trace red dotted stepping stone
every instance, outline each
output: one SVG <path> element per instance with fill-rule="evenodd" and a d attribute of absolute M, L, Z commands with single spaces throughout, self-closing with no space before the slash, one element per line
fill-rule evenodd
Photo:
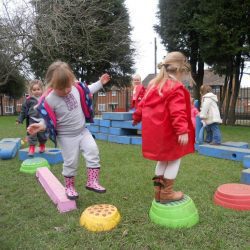
<path fill-rule="evenodd" d="M 236 210 L 250 210 L 250 185 L 241 184 L 235 183 L 232 183 L 228 184 L 224 184 L 218 187 L 214 195 L 214 200 L 215 204 L 228 208 Z"/>

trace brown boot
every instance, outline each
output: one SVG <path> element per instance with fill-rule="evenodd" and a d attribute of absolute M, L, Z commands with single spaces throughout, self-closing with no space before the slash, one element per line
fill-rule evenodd
<path fill-rule="evenodd" d="M 151 179 L 153 180 L 155 195 L 155 200 L 156 202 L 160 202 L 160 192 L 162 184 L 161 185 L 160 180 L 162 180 L 163 176 L 155 176 Z"/>
<path fill-rule="evenodd" d="M 160 203 L 164 203 L 163 204 L 173 201 L 177 201 L 182 199 L 184 195 L 183 193 L 179 191 L 177 192 L 173 191 L 173 187 L 175 179 L 164 179 L 164 178 L 160 181 L 163 186 L 160 191 Z"/>

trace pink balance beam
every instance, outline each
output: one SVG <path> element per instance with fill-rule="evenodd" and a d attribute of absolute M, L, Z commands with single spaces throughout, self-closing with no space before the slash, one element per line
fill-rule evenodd
<path fill-rule="evenodd" d="M 37 168 L 36 175 L 39 181 L 53 202 L 53 203 L 57 205 L 57 207 L 60 213 L 62 213 L 77 209 L 75 200 L 70 200 L 67 198 L 65 194 L 65 190 L 63 186 L 59 181 L 52 173 L 48 168 L 44 167 L 40 168 Z"/>

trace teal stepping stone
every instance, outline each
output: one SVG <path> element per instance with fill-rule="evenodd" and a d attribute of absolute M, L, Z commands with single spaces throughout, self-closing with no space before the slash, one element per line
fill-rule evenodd
<path fill-rule="evenodd" d="M 184 198 L 182 200 L 171 202 L 164 204 L 162 204 L 153 200 L 149 213 L 149 216 L 152 222 L 156 224 L 170 228 L 188 228 L 193 226 L 198 223 L 199 219 L 198 211 L 197 210 L 195 205 L 193 201 L 189 196 L 185 195 L 184 194 Z"/>
<path fill-rule="evenodd" d="M 41 167 L 46 167 L 50 169 L 50 166 L 47 160 L 43 158 L 39 157 L 33 157 L 35 158 L 31 158 L 24 160 L 22 164 L 21 165 L 20 172 L 32 174 L 36 173 L 36 170 Z"/>

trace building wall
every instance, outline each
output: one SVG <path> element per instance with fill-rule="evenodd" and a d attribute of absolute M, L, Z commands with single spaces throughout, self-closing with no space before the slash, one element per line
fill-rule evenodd
<path fill-rule="evenodd" d="M 95 114 L 100 116 L 102 112 L 124 112 L 128 111 L 130 106 L 132 95 L 132 89 L 130 88 L 125 88 L 127 89 L 108 91 L 110 92 L 98 92 L 97 97 L 95 108 Z"/>
<path fill-rule="evenodd" d="M 23 97 L 17 100 L 12 99 L 14 98 L 9 98 L 8 96 L 4 95 L 2 96 L 3 110 L 3 114 L 1 114 L 1 108 L 0 111 L 0 115 L 14 115 L 15 111 L 15 107 L 18 114 L 21 110 L 21 107 L 25 97 Z"/>

